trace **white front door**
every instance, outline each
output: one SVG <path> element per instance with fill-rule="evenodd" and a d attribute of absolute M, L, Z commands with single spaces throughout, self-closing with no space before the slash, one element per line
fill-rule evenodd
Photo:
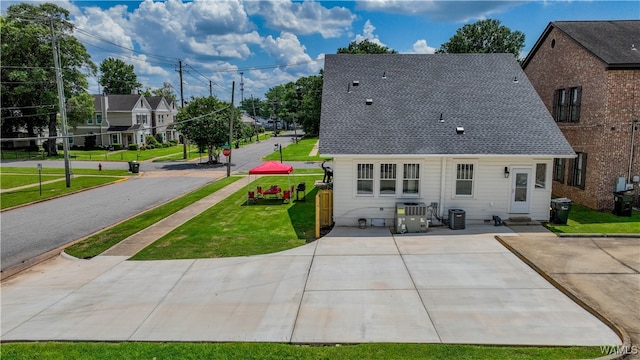
<path fill-rule="evenodd" d="M 510 213 L 524 214 L 529 213 L 531 188 L 530 183 L 531 173 L 531 169 L 512 169 L 511 204 Z"/>

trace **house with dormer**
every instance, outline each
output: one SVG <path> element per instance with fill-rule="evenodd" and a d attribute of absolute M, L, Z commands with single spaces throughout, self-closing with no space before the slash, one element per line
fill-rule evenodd
<path fill-rule="evenodd" d="M 333 157 L 333 219 L 336 226 L 395 226 L 402 207 L 408 204 L 425 204 L 431 224 L 450 222 L 451 215 L 462 211 L 468 223 L 491 221 L 495 216 L 505 219 L 525 218 L 541 221 L 549 221 L 553 159 L 574 159 L 575 153 L 513 55 L 509 54 L 384 54 L 366 55 L 336 54 L 325 57 L 319 144 L 319 153 L 324 157 Z"/>
<path fill-rule="evenodd" d="M 553 164 L 553 191 L 557 196 L 568 197 L 573 201 L 597 210 L 612 210 L 615 206 L 615 192 L 629 190 L 640 192 L 640 20 L 622 20 L 618 21 L 555 21 L 548 24 L 523 63 L 524 70 L 549 112 L 577 154 L 575 159 L 556 158 Z"/>

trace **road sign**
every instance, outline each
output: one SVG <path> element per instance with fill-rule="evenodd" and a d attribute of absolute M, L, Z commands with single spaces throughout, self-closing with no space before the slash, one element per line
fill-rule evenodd
<path fill-rule="evenodd" d="M 229 148 L 224 148 L 223 151 L 223 155 L 228 157 L 231 153 L 231 149 Z"/>

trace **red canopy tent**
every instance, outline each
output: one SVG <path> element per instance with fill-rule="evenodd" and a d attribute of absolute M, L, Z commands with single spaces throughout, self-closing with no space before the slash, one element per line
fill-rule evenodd
<path fill-rule="evenodd" d="M 250 175 L 256 175 L 277 174 L 289 174 L 293 171 L 293 167 L 276 161 L 269 161 L 252 169 L 249 172 Z"/>
<path fill-rule="evenodd" d="M 251 181 L 250 178 L 251 175 L 282 175 L 286 174 L 289 175 L 293 170 L 292 166 L 275 161 L 268 161 L 254 168 L 249 171 L 249 181 L 247 185 L 247 190 L 249 189 L 249 185 Z M 290 186 L 290 180 L 288 177 L 288 185 L 287 190 Z"/>

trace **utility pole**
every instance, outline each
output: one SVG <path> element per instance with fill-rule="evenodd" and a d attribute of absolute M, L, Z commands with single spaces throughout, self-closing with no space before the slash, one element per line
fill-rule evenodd
<path fill-rule="evenodd" d="M 53 26 L 53 17 L 50 17 L 50 28 L 52 39 L 52 45 L 56 77 L 59 106 L 59 110 L 61 121 L 61 127 L 63 142 L 64 160 L 66 187 L 71 188 L 69 156 L 69 142 L 67 130 L 67 125 L 66 110 L 64 90 L 63 82 L 60 65 L 60 57 Z"/>
<path fill-rule="evenodd" d="M 241 98 L 241 106 L 244 105 L 244 89 L 243 72 L 240 72 L 241 80 L 240 84 Z"/>
<path fill-rule="evenodd" d="M 183 82 L 183 77 L 182 62 L 183 61 L 179 60 L 179 71 L 180 87 L 181 107 L 182 108 L 184 108 L 184 103 Z M 187 160 L 187 140 L 183 133 L 183 159 Z"/>
<path fill-rule="evenodd" d="M 232 91 L 231 98 L 230 113 L 229 136 L 229 141 L 230 151 L 227 162 L 227 177 L 230 177 L 231 173 L 231 151 L 232 145 L 233 135 L 234 109 L 234 101 L 235 85 L 235 81 L 233 81 L 232 84 Z"/>
<path fill-rule="evenodd" d="M 213 97 L 212 88 L 212 82 L 213 81 L 209 80 L 209 85 L 210 97 Z"/>

